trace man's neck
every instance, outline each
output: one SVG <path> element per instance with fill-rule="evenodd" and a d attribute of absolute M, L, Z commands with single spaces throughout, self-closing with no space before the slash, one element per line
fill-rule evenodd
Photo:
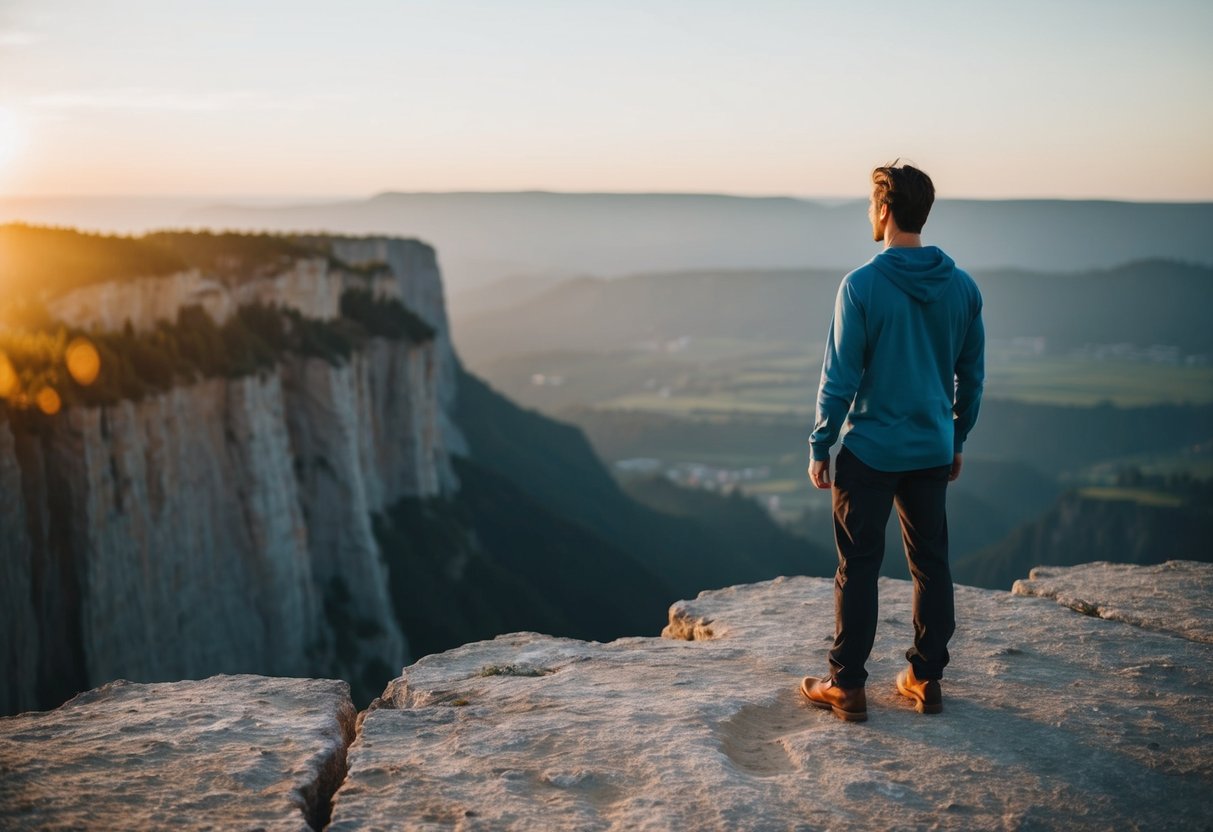
<path fill-rule="evenodd" d="M 890 226 L 885 228 L 884 245 L 886 249 L 894 247 L 922 247 L 921 234 L 905 232 Z"/>

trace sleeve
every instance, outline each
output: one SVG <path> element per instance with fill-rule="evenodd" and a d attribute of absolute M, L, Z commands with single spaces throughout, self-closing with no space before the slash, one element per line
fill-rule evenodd
<path fill-rule="evenodd" d="M 985 336 L 982 315 L 982 302 L 979 294 L 976 314 L 969 326 L 955 367 L 954 430 L 954 453 L 961 453 L 966 439 L 977 420 L 984 386 L 984 358 Z"/>
<path fill-rule="evenodd" d="M 837 440 L 843 424 L 858 389 L 863 373 L 863 364 L 866 347 L 866 325 L 864 309 L 858 297 L 854 283 L 849 275 L 841 283 L 837 296 L 825 352 L 816 406 L 816 420 L 814 429 L 809 439 L 812 460 L 825 460 L 829 458 L 830 449 Z"/>

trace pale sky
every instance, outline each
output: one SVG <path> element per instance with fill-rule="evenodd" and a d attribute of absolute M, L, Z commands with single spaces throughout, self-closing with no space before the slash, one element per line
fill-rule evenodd
<path fill-rule="evenodd" d="M 383 191 L 504 190 L 720 192 L 751 195 L 865 196 L 870 167 L 900 155 L 932 173 L 941 196 L 1213 200 L 1213 2 L 1201 0 L 854 3 L 765 0 L 574 0 L 266 2 L 251 0 L 0 0 L 0 195 L 158 195 L 364 196 Z"/>

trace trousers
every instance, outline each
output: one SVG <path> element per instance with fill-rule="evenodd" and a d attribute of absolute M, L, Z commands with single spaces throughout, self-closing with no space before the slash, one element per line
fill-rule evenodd
<path fill-rule="evenodd" d="M 885 532 L 892 506 L 896 506 L 913 586 L 913 646 L 905 654 L 919 680 L 940 679 L 949 659 L 947 645 L 955 630 L 953 585 L 949 568 L 946 494 L 951 465 L 899 472 L 884 472 L 867 466 L 844 446 L 837 457 L 832 494 L 833 518 L 838 561 L 834 584 L 835 608 L 835 639 L 828 656 L 833 680 L 841 688 L 863 687 L 868 675 L 865 666 L 874 642 L 878 613 L 878 579 L 885 549 Z"/>

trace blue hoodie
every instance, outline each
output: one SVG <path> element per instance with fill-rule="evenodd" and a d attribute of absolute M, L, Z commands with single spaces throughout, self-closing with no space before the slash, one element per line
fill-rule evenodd
<path fill-rule="evenodd" d="M 821 375 L 815 428 L 809 440 L 813 460 L 826 460 L 841 431 L 844 446 L 872 469 L 896 472 L 950 464 L 976 421 L 984 380 L 984 330 L 981 317 L 982 299 L 974 280 L 937 247 L 890 247 L 844 277 L 838 292 Z"/>

